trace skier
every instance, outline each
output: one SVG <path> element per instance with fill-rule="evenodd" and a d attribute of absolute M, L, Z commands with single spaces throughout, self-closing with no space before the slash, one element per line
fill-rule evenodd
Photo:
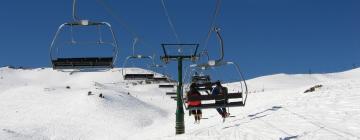
<path fill-rule="evenodd" d="M 187 94 L 187 97 L 193 96 L 192 97 L 196 96 L 200 96 L 201 95 L 199 91 L 196 88 L 196 84 L 194 83 L 193 82 L 190 86 L 190 90 Z M 200 109 L 195 109 L 197 110 L 191 110 L 191 114 L 193 114 L 195 119 L 195 123 L 200 123 L 200 120 L 202 116 L 202 113 Z M 191 107 L 199 107 L 201 105 L 201 101 L 199 100 L 195 100 L 197 101 L 187 101 L 188 106 Z"/>
<path fill-rule="evenodd" d="M 212 91 L 212 95 L 223 95 L 227 94 L 227 88 L 222 86 L 220 82 L 221 81 L 216 81 L 215 86 Z M 226 108 L 224 107 L 223 107 L 216 108 L 217 111 L 222 117 L 224 119 L 230 115 L 230 113 L 227 113 Z M 215 99 L 215 104 L 219 106 L 221 106 L 227 103 L 228 101 L 227 99 L 223 98 L 221 99 Z"/>

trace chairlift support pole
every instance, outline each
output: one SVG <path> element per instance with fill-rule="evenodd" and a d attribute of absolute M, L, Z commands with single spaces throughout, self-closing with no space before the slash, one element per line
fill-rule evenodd
<path fill-rule="evenodd" d="M 164 52 L 164 56 L 161 56 L 161 59 L 166 63 L 167 63 L 171 60 L 172 61 L 177 61 L 178 63 L 178 83 L 176 96 L 177 100 L 176 115 L 176 123 L 175 130 L 177 135 L 180 134 L 184 134 L 185 132 L 184 113 L 183 103 L 182 99 L 183 83 L 183 61 L 185 60 L 189 60 L 194 61 L 198 58 L 197 53 L 197 51 L 199 44 L 162 44 L 162 47 Z M 195 46 L 196 48 L 194 54 L 188 55 L 181 55 L 183 54 L 175 55 L 168 55 L 166 50 L 166 46 Z"/>
<path fill-rule="evenodd" d="M 185 133 L 184 116 L 183 101 L 181 100 L 182 86 L 183 88 L 182 69 L 183 59 L 184 58 L 180 57 L 177 59 L 178 63 L 178 83 L 179 81 L 177 88 L 177 102 L 176 119 L 176 134 L 181 134 Z"/>

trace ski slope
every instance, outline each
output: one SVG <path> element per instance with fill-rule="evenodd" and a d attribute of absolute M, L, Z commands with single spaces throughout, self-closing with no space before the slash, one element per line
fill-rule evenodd
<path fill-rule="evenodd" d="M 214 140 L 273 139 L 277 140 L 306 139 L 360 139 L 360 68 L 338 73 L 322 74 L 299 74 L 295 75 L 281 74 L 260 77 L 247 81 L 250 92 L 246 107 L 230 108 L 230 114 L 237 116 L 229 118 L 223 123 L 221 118 L 214 109 L 203 110 L 203 119 L 200 124 L 194 124 L 193 116 L 185 115 L 186 134 L 174 136 L 176 102 L 165 95 L 165 91 L 171 91 L 175 89 L 159 89 L 157 84 L 141 84 L 122 80 L 121 68 L 106 71 L 90 72 L 69 72 L 55 71 L 50 68 L 26 69 L 13 69 L 6 67 L 0 69 L 0 140 L 11 140 L 101 140 L 130 140 L 139 139 L 160 140 Z M 309 93 L 303 93 L 306 89 L 319 84 L 324 86 Z M 130 69 L 134 72 L 145 71 L 140 69 Z M 105 95 L 100 99 L 99 94 Z M 234 83 L 229 86 L 236 86 Z"/>

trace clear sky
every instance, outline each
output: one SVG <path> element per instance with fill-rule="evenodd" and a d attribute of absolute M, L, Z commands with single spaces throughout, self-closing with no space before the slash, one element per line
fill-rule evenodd
<path fill-rule="evenodd" d="M 225 43 L 225 59 L 239 62 L 247 78 L 277 73 L 307 73 L 310 68 L 313 73 L 334 72 L 352 68 L 354 66 L 360 66 L 360 0 L 222 0 L 221 12 L 215 24 L 220 26 Z M 56 30 L 60 24 L 71 20 L 72 0 L 33 0 L 29 1 L 19 0 L 11 0 L 1 2 L 0 9 L 1 24 L 0 29 L 0 66 L 8 65 L 30 67 L 50 67 L 49 46 Z M 140 36 L 145 43 L 139 44 L 138 48 L 145 54 L 150 55 L 154 53 L 161 54 L 160 43 L 176 43 L 175 39 L 162 8 L 160 0 L 104 0 L 113 8 L 115 13 L 128 25 L 130 29 Z M 165 0 L 176 29 L 182 42 L 187 43 L 200 43 L 201 46 L 209 28 L 216 0 Z M 122 66 L 125 57 L 131 54 L 131 48 L 133 36 L 95 0 L 79 0 L 79 16 L 88 19 L 99 21 L 109 21 L 113 26 L 120 45 L 120 49 L 117 67 Z M 212 35 L 208 47 L 210 52 L 215 55 L 218 48 L 216 38 Z"/>

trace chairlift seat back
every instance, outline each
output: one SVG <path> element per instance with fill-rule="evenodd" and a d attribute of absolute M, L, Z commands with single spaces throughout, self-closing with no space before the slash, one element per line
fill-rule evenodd
<path fill-rule="evenodd" d="M 56 69 L 69 69 L 88 68 L 113 68 L 113 58 L 111 57 L 86 57 L 82 58 L 59 58 L 52 60 L 53 68 Z"/>
<path fill-rule="evenodd" d="M 166 77 L 154 77 L 153 80 L 158 81 L 168 81 L 168 78 Z"/>
<path fill-rule="evenodd" d="M 235 99 L 242 98 L 242 93 L 228 93 L 228 95 L 209 95 L 193 96 L 188 96 L 188 101 L 205 100 L 215 100 L 230 99 Z"/>
<path fill-rule="evenodd" d="M 172 84 L 165 84 L 163 85 L 159 85 L 159 88 L 174 88 L 176 86 Z"/>
<path fill-rule="evenodd" d="M 186 109 L 191 110 L 206 109 L 213 109 L 227 107 L 241 107 L 246 105 L 242 102 L 244 101 L 239 101 L 237 102 L 233 102 L 227 103 L 223 105 L 216 104 L 212 103 L 214 104 L 202 104 L 199 106 L 193 107 L 195 106 L 190 107 L 190 106 Z"/>
<path fill-rule="evenodd" d="M 154 74 L 125 74 L 124 77 L 125 80 L 143 80 L 152 79 L 154 76 Z"/>
<path fill-rule="evenodd" d="M 205 75 L 203 76 L 192 76 L 192 82 L 200 83 L 201 82 L 209 82 L 210 80 L 210 76 L 209 75 Z"/>

